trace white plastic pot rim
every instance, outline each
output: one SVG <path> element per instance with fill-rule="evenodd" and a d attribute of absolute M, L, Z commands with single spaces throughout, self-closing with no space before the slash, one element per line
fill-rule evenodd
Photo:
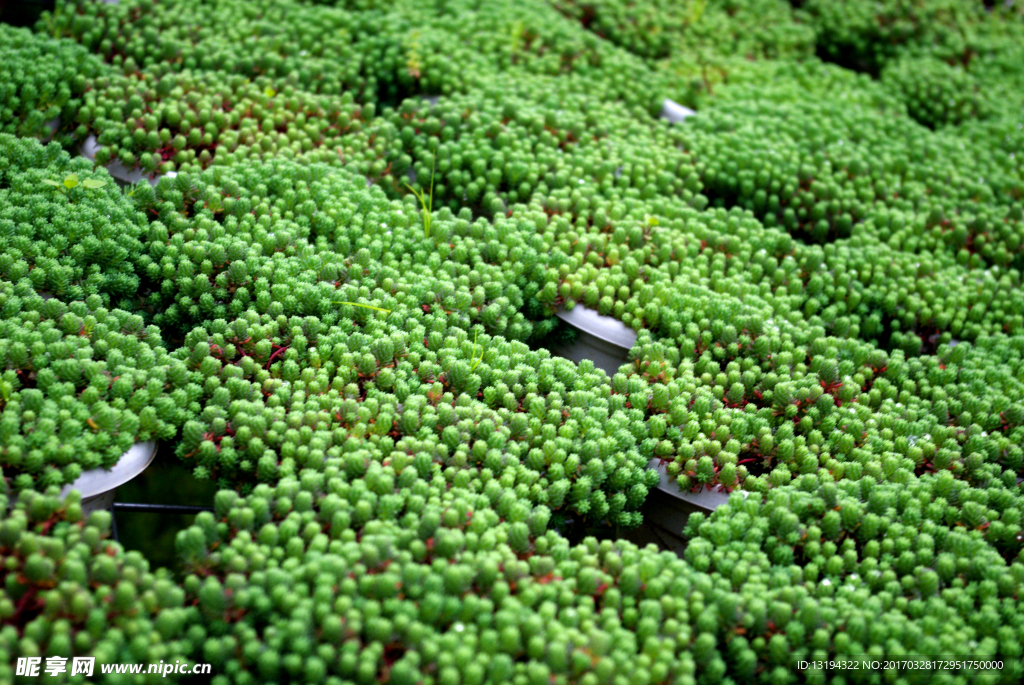
<path fill-rule="evenodd" d="M 118 160 L 114 160 L 105 166 L 112 177 L 121 181 L 134 184 L 146 179 L 154 188 L 162 177 L 171 178 L 177 176 L 176 172 L 172 171 L 165 174 L 156 174 L 148 175 L 140 169 L 128 169 Z M 90 134 L 80 147 L 80 153 L 93 161 L 100 146 L 94 134 Z"/>
<path fill-rule="evenodd" d="M 596 310 L 577 304 L 572 310 L 561 309 L 556 313 L 557 317 L 579 330 L 614 345 L 621 347 L 627 351 L 634 346 L 637 336 L 637 332 L 613 317 L 599 314 Z"/>
<path fill-rule="evenodd" d="M 695 111 L 666 98 L 661 109 L 660 116 L 668 120 L 672 123 L 681 123 L 687 118 L 696 114 Z"/>
<path fill-rule="evenodd" d="M 670 480 L 665 466 L 661 464 L 659 459 L 655 458 L 650 461 L 648 466 L 659 473 L 660 481 L 658 489 L 672 496 L 689 504 L 709 511 L 713 511 L 720 506 L 725 505 L 728 501 L 731 493 L 716 489 L 708 490 L 704 489 L 699 492 L 680 491 L 678 484 Z M 737 490 L 733 492 L 741 492 L 745 500 L 749 495 L 749 491 Z"/>
<path fill-rule="evenodd" d="M 134 444 L 129 450 L 125 452 L 114 466 L 110 469 L 93 469 L 85 472 L 71 484 L 65 486 L 60 493 L 61 498 L 65 497 L 73 490 L 78 490 L 83 500 L 99 495 L 114 489 L 132 480 L 149 466 L 156 454 L 156 441 L 148 441 Z"/>

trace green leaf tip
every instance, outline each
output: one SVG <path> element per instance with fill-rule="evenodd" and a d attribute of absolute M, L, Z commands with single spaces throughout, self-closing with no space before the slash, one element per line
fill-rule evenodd
<path fill-rule="evenodd" d="M 392 310 L 387 309 L 368 305 L 351 302 L 343 301 L 335 301 L 334 304 L 349 305 L 359 307 L 366 308 L 390 314 Z"/>

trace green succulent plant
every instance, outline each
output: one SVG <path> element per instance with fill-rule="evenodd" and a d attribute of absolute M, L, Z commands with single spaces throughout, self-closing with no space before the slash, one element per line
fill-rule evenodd
<path fill-rule="evenodd" d="M 92 654 L 101 662 L 209 663 L 214 685 L 302 682 L 429 685 L 622 685 L 742 683 L 1020 683 L 1024 441 L 1023 44 L 1022 8 L 986 2 L 715 0 L 685 3 L 557 0 L 412 2 L 125 0 L 119 3 L 61 2 L 31 32 L 0 27 L 0 622 L 0 651 L 20 659 Z M 218 495 L 177 537 L 178 567 L 151 572 L 142 557 L 110 541 L 106 513 L 83 520 L 78 494 L 57 495 L 84 470 L 108 466 L 136 441 L 158 439 Z M 640 525 L 666 475 L 672 495 L 729 494 L 714 513 L 674 524 L 686 544 L 680 555 L 614 538 Z M 579 340 L 554 314 L 584 306 L 637 334 L 611 371 L 553 356 L 545 346 Z M 872 671 L 865 660 L 964 653 L 1004 668 Z M 169 176 L 121 191 L 100 168 L 111 163 Z M 658 117 L 667 99 L 698 111 L 677 124 Z M 95 135 L 96 159 L 71 158 L 65 150 Z M 861 665 L 861 669 L 793 668 L 800 661 Z M 14 662 L 0 663 L 0 681 L 14 680 Z"/>

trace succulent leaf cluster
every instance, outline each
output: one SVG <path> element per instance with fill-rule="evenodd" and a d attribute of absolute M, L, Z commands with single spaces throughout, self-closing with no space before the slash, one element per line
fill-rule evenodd
<path fill-rule="evenodd" d="M 997 416 L 1021 399 L 1015 372 L 1020 323 L 1013 270 L 996 281 L 991 270 L 975 283 L 966 282 L 966 269 L 953 263 L 938 273 L 909 261 L 923 257 L 850 240 L 843 247 L 803 245 L 735 210 L 710 213 L 664 203 L 658 215 L 615 208 L 633 228 L 609 233 L 590 227 L 553 243 L 568 263 L 565 270 L 549 268 L 536 299 L 548 306 L 586 306 L 641 330 L 631 360 L 611 379 L 613 392 L 626 395 L 631 406 L 646 413 L 649 433 L 642 438 L 644 456 L 663 459 L 684 489 L 720 485 L 758 489 L 786 483 L 798 473 L 825 469 L 838 478 L 859 478 L 862 473 L 904 479 L 929 468 L 931 461 L 909 443 L 893 451 L 894 419 L 907 439 L 950 431 L 941 468 L 960 469 L 966 435 L 1015 429 Z M 990 465 L 981 480 L 1015 478 L 1021 466 L 993 439 Z M 884 253 L 893 259 L 883 267 L 887 280 L 875 279 L 871 263 Z M 902 296 L 887 286 L 893 277 L 911 290 Z M 980 371 L 992 380 L 991 395 L 978 380 Z M 890 463 L 883 457 L 894 451 L 904 460 Z M 517 207 L 513 215 L 531 216 L 530 208 Z M 936 293 L 962 306 L 941 305 Z M 606 211 L 599 205 L 584 216 L 599 216 Z"/>
<path fill-rule="evenodd" d="M 31 32 L 24 28 L 15 28 L 5 23 L 0 28 L 0 134 L 9 134 L 46 141 L 56 137 L 65 142 L 67 125 L 72 122 L 81 104 L 81 97 L 88 81 L 103 71 L 102 61 L 80 45 Z"/>
<path fill-rule="evenodd" d="M 991 492 L 973 489 L 946 473 L 920 479 L 908 488 L 866 477 L 858 481 L 819 482 L 812 475 L 769 494 L 765 502 L 734 497 L 709 517 L 694 515 L 687 524 L 686 560 L 726 585 L 715 594 L 737 611 L 696 620 L 732 633 L 738 647 L 753 650 L 746 662 L 770 665 L 776 649 L 786 648 L 796 654 L 939 654 L 969 644 L 978 654 L 1019 654 L 1018 587 L 1024 570 L 1019 558 L 1019 539 L 1001 554 L 988 531 L 998 526 L 1000 540 L 1012 539 L 1005 531 L 1018 529 L 1019 494 L 1014 488 Z M 977 672 L 947 675 L 951 681 L 992 678 L 993 682 L 1008 682 L 1013 675 Z M 828 683 L 826 672 L 807 671 L 807 676 Z M 1006 521 L 990 505 L 1008 508 Z M 965 502 L 958 496 L 972 492 Z"/>
<path fill-rule="evenodd" d="M 381 26 L 381 13 L 351 13 L 344 10 L 276 0 L 248 10 L 240 2 L 223 2 L 212 5 L 195 0 L 175 0 L 157 3 L 132 0 L 119 8 L 79 0 L 62 3 L 45 22 L 48 29 L 75 40 L 125 74 L 155 67 L 160 75 L 190 71 L 207 72 L 253 79 L 263 75 L 279 87 L 288 84 L 304 92 L 338 96 L 347 91 L 359 95 L 376 87 L 366 79 L 363 63 L 369 56 L 367 48 L 373 39 L 359 40 L 361 36 L 373 36 Z"/>
<path fill-rule="evenodd" d="M 204 657 L 224 671 L 217 682 L 253 682 L 255 678 L 293 680 L 310 671 L 322 679 L 415 682 L 424 677 L 481 682 L 512 678 L 525 682 L 595 680 L 699 682 L 695 673 L 731 674 L 757 683 L 784 679 L 787 659 L 858 658 L 894 650 L 937 656 L 967 642 L 978 655 L 1019 655 L 1020 615 L 1016 592 L 1024 567 L 1001 558 L 977 536 L 950 524 L 958 497 L 955 479 L 937 477 L 909 490 L 867 479 L 839 484 L 809 480 L 774 491 L 765 503 L 736 496 L 707 520 L 694 515 L 686 529 L 691 539 L 684 558 L 620 541 L 586 539 L 572 547 L 554 533 L 538 534 L 528 508 L 514 521 L 485 525 L 469 491 L 420 478 L 383 516 L 366 517 L 385 503 L 338 469 L 287 477 L 274 487 L 261 485 L 246 499 L 226 491 L 218 494 L 215 514 L 203 514 L 177 539 L 190 571 L 184 585 L 204 617 Z M 824 681 L 825 672 L 810 669 L 806 676 Z M 950 675 L 949 682 L 968 682 L 965 675 Z M 985 510 L 973 500 L 962 509 Z"/>
<path fill-rule="evenodd" d="M 83 106 L 77 111 L 77 133 L 82 139 L 93 133 L 99 146 L 94 160 L 101 165 L 117 160 L 127 168 L 162 174 L 172 171 L 199 171 L 214 163 L 228 165 L 271 157 L 316 162 L 330 161 L 339 157 L 339 140 L 351 130 L 358 130 L 364 117 L 372 117 L 373 105 L 358 106 L 348 91 L 341 95 L 315 93 L 287 84 L 273 86 L 270 77 L 260 75 L 254 79 L 234 74 L 185 70 L 178 72 L 157 66 L 123 75 L 114 72 L 101 77 L 83 97 Z"/>
<path fill-rule="evenodd" d="M 684 588 L 684 562 L 672 555 L 591 538 L 573 548 L 545 526 L 547 507 L 522 507 L 500 524 L 484 495 L 448 485 L 437 474 L 412 477 L 408 488 L 380 496 L 367 489 L 371 477 L 351 479 L 331 468 L 284 479 L 274 486 L 261 485 L 246 499 L 226 491 L 218 494 L 216 514 L 200 514 L 195 525 L 179 534 L 178 543 L 190 572 L 183 585 L 206 620 L 204 657 L 223 672 L 215 682 L 291 681 L 310 673 L 327 682 L 350 680 L 413 683 L 427 675 L 440 681 L 492 682 L 503 679 L 567 682 L 571 679 L 609 677 L 637 668 L 649 670 L 648 678 L 685 677 L 694 670 L 693 656 L 676 650 L 689 640 L 682 599 L 665 594 L 673 578 Z M 402 472 L 422 473 L 409 464 Z"/>
<path fill-rule="evenodd" d="M 631 125 L 625 130 L 617 130 L 613 123 L 633 120 L 628 107 L 582 94 L 542 97 L 510 79 L 487 90 L 488 97 L 452 95 L 432 106 L 427 100 L 406 99 L 398 109 L 386 108 L 377 122 L 352 139 L 352 155 L 360 155 L 359 149 L 370 150 L 369 140 L 387 141 L 384 153 L 375 160 L 364 153 L 360 165 L 392 195 L 400 193 L 407 180 L 428 193 L 433 171 L 435 203 L 448 206 L 454 212 L 465 206 L 484 216 L 499 216 L 515 203 L 529 203 L 539 196 L 574 197 L 671 196 L 696 204 L 701 186 L 694 166 L 680 146 L 680 133 L 655 124 Z"/>
<path fill-rule="evenodd" d="M 141 315 L 103 307 L 98 295 L 68 304 L 56 299 L 44 299 L 33 291 L 26 279 L 16 284 L 0 283 L 0 381 L 3 393 L 0 408 L 0 461 L 4 481 L 19 491 L 70 483 L 86 470 L 112 467 L 135 442 L 173 438 L 191 411 L 198 411 L 201 387 L 190 382 L 186 365 L 170 357 L 157 327 L 146 326 Z"/>
<path fill-rule="evenodd" d="M 146 221 L 121 194 L 104 169 L 95 171 L 87 160 L 71 157 L 55 143 L 44 146 L 33 140 L 0 133 L 0 280 L 14 283 L 27 279 L 36 291 L 66 301 L 81 301 L 93 295 L 99 295 L 105 304 L 131 310 L 141 281 L 135 271 L 135 262 L 143 251 L 142 236 Z"/>
<path fill-rule="evenodd" d="M 30 32 L 0 29 L 0 224 L 0 651 L 21 656 L 92 654 L 105 661 L 148 662 L 170 657 L 213 664 L 215 685 L 295 682 L 556 685 L 768 683 L 1020 683 L 1024 445 L 1023 50 L 1022 8 L 987 2 L 770 0 L 445 2 L 124 0 L 116 4 L 63 1 Z M 106 515 L 83 520 L 77 494 L 60 501 L 58 489 L 88 469 L 109 467 L 134 441 L 163 439 L 187 469 L 221 487 L 213 506 L 176 538 L 183 574 L 156 571 L 108 540 Z M 681 555 L 610 539 L 638 525 L 663 474 L 688 499 L 710 491 L 732 493 L 711 516 L 690 516 Z M 552 356 L 545 346 L 574 337 L 553 315 L 582 305 L 637 332 L 636 343 L 608 373 Z M 794 671 L 794 661 L 965 654 L 1004 659 L 1004 671 L 910 672 Z M 166 178 L 120 191 L 99 167 L 115 161 Z M 61 152 L 92 135 L 100 149 L 92 163 Z M 698 112 L 677 123 L 659 117 L 667 97 Z M 40 126 L 55 111 L 63 123 L 54 145 Z"/>
<path fill-rule="evenodd" d="M 611 396 L 604 373 L 529 349 L 522 343 L 469 334 L 457 327 L 440 328 L 421 312 L 397 310 L 388 315 L 370 311 L 360 324 L 345 317 L 332 327 L 314 317 L 261 317 L 254 313 L 230 323 L 220 320 L 189 334 L 179 356 L 197 374 L 205 389 L 202 414 L 186 424 L 177 452 L 204 477 L 217 477 L 224 483 L 274 482 L 305 469 L 345 468 L 362 475 L 369 464 L 384 464 L 387 482 L 403 479 L 401 468 L 443 466 L 445 478 L 457 486 L 486 494 L 504 517 L 506 497 L 523 499 L 575 517 L 633 527 L 640 522 L 638 510 L 658 475 L 644 468 L 646 461 L 634 447 L 635 436 L 644 431 L 643 413 L 627 411 L 625 398 Z"/>
<path fill-rule="evenodd" d="M 523 341 L 533 334 L 533 324 L 521 312 L 529 283 L 544 263 L 535 240 L 511 221 L 497 227 L 464 209 L 456 216 L 445 207 L 433 214 L 431 237 L 424 241 L 423 219 L 412 196 L 389 201 L 379 188 L 368 188 L 360 176 L 325 166 L 279 161 L 253 167 L 218 167 L 199 174 L 181 174 L 153 190 L 143 184 L 133 191 L 135 206 L 152 217 L 145 253 L 139 257 L 139 271 L 148 277 L 146 304 L 158 324 L 183 328 L 206 321 L 235 318 L 247 311 L 277 316 L 316 316 L 328 326 L 337 321 L 347 301 L 389 309 L 413 308 L 436 319 L 457 321 L 463 329 L 480 322 L 488 332 Z"/>
<path fill-rule="evenodd" d="M 63 500 L 54 493 L 27 490 L 17 495 L 7 494 L 0 495 L 0 546 L 5 564 L 0 568 L 3 589 L 0 593 L 0 647 L 10 658 L 0 665 L 0 678 L 15 683 L 15 661 L 20 658 L 41 658 L 44 667 L 48 656 L 64 657 L 65 676 L 69 675 L 71 657 L 92 657 L 97 664 L 187 661 L 191 649 L 185 627 L 196 625 L 198 609 L 187 604 L 187 594 L 164 569 L 152 573 L 147 560 L 138 551 L 126 551 L 110 537 L 111 513 L 99 510 L 84 516 L 77 491 Z M 160 676 L 151 677 L 145 682 L 155 682 Z"/>

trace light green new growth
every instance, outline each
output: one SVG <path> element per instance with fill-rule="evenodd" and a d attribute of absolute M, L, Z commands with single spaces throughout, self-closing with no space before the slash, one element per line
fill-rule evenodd
<path fill-rule="evenodd" d="M 430 187 L 429 204 L 425 199 L 424 194 L 422 190 L 418 191 L 409 184 L 405 184 L 413 193 L 421 203 L 423 213 L 425 237 L 429 239 L 431 232 L 432 204 L 433 200 L 434 176 L 434 170 L 436 162 L 436 156 L 432 166 Z"/>
<path fill-rule="evenodd" d="M 473 349 L 472 356 L 475 360 L 471 368 L 471 371 L 474 371 L 482 360 L 485 352 L 485 348 L 481 347 L 480 357 L 476 360 L 476 354 L 477 340 L 478 332 L 474 331 L 474 344 Z"/>
<path fill-rule="evenodd" d="M 391 310 L 383 308 L 367 305 L 352 302 L 340 301 L 335 301 L 334 304 L 340 304 L 366 308 L 390 314 Z"/>
<path fill-rule="evenodd" d="M 700 19 L 707 5 L 707 0 L 687 0 L 687 25 L 693 25 Z"/>
<path fill-rule="evenodd" d="M 61 38 L 61 27 L 53 20 L 53 16 L 49 13 L 44 13 L 42 19 L 46 22 L 47 32 L 52 38 L 57 39 Z"/>
<path fill-rule="evenodd" d="M 54 186 L 63 193 L 65 193 L 81 184 L 83 187 L 91 189 L 100 188 L 106 186 L 106 181 L 94 179 L 87 179 L 80 182 L 77 173 L 71 173 L 66 176 L 62 182 L 55 181 L 50 179 L 43 179 L 43 183 Z"/>
<path fill-rule="evenodd" d="M 511 32 L 511 38 L 510 53 L 514 62 L 515 55 L 522 49 L 523 42 L 524 24 L 522 20 L 518 20 L 512 27 Z"/>

